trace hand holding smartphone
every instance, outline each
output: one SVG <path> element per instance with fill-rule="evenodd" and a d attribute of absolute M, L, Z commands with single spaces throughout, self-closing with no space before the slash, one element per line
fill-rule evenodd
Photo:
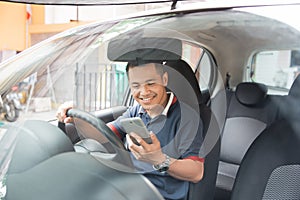
<path fill-rule="evenodd" d="M 132 117 L 134 118 L 125 118 L 120 120 L 120 122 L 122 126 L 128 135 L 131 132 L 133 132 L 137 134 L 141 137 L 149 144 L 153 143 L 152 142 L 151 137 L 150 139 L 150 134 L 145 125 L 141 119 L 142 118 L 136 117 Z M 132 140 L 135 144 L 140 145 L 132 136 L 131 138 Z"/>

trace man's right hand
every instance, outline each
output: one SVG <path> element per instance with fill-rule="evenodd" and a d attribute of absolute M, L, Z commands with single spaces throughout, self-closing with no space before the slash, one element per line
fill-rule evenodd
<path fill-rule="evenodd" d="M 57 118 L 59 122 L 67 123 L 71 123 L 73 122 L 73 118 L 71 117 L 67 117 L 66 113 L 69 109 L 73 108 L 73 102 L 66 102 L 62 104 L 61 104 L 58 109 L 56 115 Z"/>

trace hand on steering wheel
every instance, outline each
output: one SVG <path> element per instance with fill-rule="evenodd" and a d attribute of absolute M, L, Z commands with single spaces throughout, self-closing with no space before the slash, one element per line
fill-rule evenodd
<path fill-rule="evenodd" d="M 66 116 L 74 118 L 73 119 L 73 121 L 79 134 L 83 137 L 88 139 L 92 139 L 97 141 L 102 144 L 107 143 L 111 145 L 116 155 L 114 159 L 114 161 L 119 162 L 128 166 L 131 167 L 133 166 L 131 161 L 130 154 L 125 147 L 123 143 L 120 138 L 118 138 L 114 132 L 100 119 L 90 113 L 77 109 L 72 108 L 72 109 L 67 110 Z"/>

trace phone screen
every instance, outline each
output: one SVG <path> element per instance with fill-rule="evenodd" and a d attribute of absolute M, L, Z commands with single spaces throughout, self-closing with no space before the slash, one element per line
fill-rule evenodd
<path fill-rule="evenodd" d="M 152 141 L 150 137 L 150 134 L 142 120 L 138 117 L 133 117 L 135 118 L 129 118 L 121 119 L 121 121 L 120 121 L 123 128 L 126 132 L 128 134 L 131 132 L 133 132 L 137 134 L 145 140 L 148 144 L 152 143 Z M 134 143 L 137 143 L 137 141 L 131 137 Z"/>

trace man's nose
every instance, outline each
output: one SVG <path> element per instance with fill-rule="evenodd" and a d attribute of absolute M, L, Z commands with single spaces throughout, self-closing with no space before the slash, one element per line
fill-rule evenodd
<path fill-rule="evenodd" d="M 146 85 L 142 85 L 140 89 L 140 93 L 143 94 L 147 94 L 149 91 L 149 89 L 147 85 L 145 84 Z"/>

